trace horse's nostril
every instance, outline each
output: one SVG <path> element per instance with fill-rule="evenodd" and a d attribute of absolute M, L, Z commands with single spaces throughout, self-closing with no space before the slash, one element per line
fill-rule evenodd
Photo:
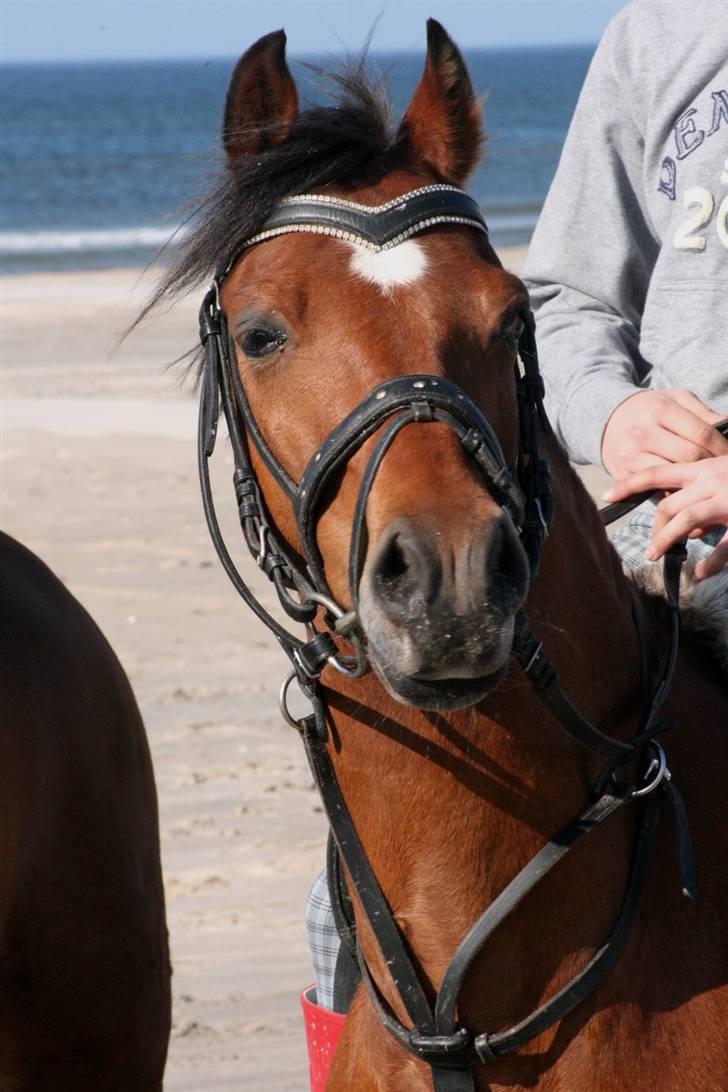
<path fill-rule="evenodd" d="M 423 534 L 403 521 L 397 521 L 396 526 L 391 526 L 377 550 L 370 571 L 371 588 L 379 605 L 393 622 L 398 625 L 412 624 L 422 612 L 426 603 L 436 592 L 439 581 L 439 563 Z"/>
<path fill-rule="evenodd" d="M 488 594 L 491 604 L 506 612 L 515 609 L 520 605 L 528 579 L 527 563 L 516 532 L 509 520 L 504 517 L 496 526 L 487 561 L 488 573 Z"/>
<path fill-rule="evenodd" d="M 380 585 L 385 588 L 394 584 L 408 571 L 409 567 L 406 555 L 400 543 L 399 535 L 395 535 L 386 548 L 379 560 L 377 571 L 377 579 Z"/>

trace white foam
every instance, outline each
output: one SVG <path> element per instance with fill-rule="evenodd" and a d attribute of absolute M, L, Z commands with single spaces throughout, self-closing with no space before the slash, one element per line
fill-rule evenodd
<path fill-rule="evenodd" d="M 45 255 L 115 251 L 120 251 L 141 247 L 160 247 L 169 241 L 175 229 L 151 227 L 99 230 L 27 231 L 0 232 L 0 251 L 8 256 Z"/>

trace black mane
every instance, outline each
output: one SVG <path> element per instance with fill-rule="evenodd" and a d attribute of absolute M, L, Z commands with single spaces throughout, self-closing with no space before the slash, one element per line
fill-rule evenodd
<path fill-rule="evenodd" d="M 190 228 L 173 250 L 171 264 L 140 319 L 158 303 L 184 293 L 207 281 L 218 267 L 227 265 L 240 251 L 245 240 L 257 232 L 277 203 L 284 197 L 316 189 L 334 183 L 354 183 L 383 175 L 397 143 L 390 126 L 389 105 L 381 87 L 366 76 L 361 62 L 334 74 L 318 72 L 337 93 L 331 106 L 312 105 L 298 114 L 285 141 L 259 154 L 242 157 L 234 167 L 226 163 L 216 188 L 194 207 L 188 221 Z"/>

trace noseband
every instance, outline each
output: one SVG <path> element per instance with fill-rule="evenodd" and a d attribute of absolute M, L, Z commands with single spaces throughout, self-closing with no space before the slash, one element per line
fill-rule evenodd
<path fill-rule="evenodd" d="M 637 602 L 635 608 L 643 681 L 642 717 L 631 740 L 608 737 L 578 712 L 561 689 L 557 673 L 521 611 L 516 620 L 513 654 L 552 716 L 577 742 L 608 760 L 588 808 L 559 832 L 514 878 L 469 930 L 451 959 L 433 1007 L 390 908 L 372 870 L 343 797 L 328 751 L 328 712 L 317 680 L 327 663 L 344 675 L 360 676 L 369 669 L 358 619 L 358 587 L 367 548 L 366 507 L 380 466 L 396 436 L 409 425 L 437 422 L 450 427 L 477 467 L 487 490 L 516 525 L 534 577 L 552 512 L 549 470 L 538 449 L 538 428 L 548 429 L 531 315 L 521 336 L 514 378 L 519 406 L 519 450 L 514 465 L 508 466 L 496 434 L 483 413 L 462 390 L 443 376 L 403 375 L 378 385 L 325 439 L 309 461 L 298 484 L 289 476 L 256 422 L 239 375 L 234 348 L 220 302 L 220 286 L 243 250 L 285 233 L 320 233 L 382 252 L 423 231 L 455 223 L 488 233 L 477 203 L 456 187 L 432 184 L 373 208 L 331 196 L 305 195 L 283 199 L 266 222 L 218 272 L 200 310 L 200 335 L 204 350 L 198 435 L 198 459 L 205 516 L 219 558 L 240 596 L 274 634 L 293 665 L 280 693 L 284 718 L 300 732 L 340 855 L 412 1027 L 406 1028 L 394 1017 L 357 946 L 354 953 L 378 1018 L 402 1047 L 431 1066 L 435 1092 L 473 1092 L 472 1066 L 491 1062 L 533 1039 L 579 1004 L 599 985 L 623 949 L 638 908 L 652 837 L 664 799 L 672 802 L 677 823 L 683 891 L 692 896 L 694 881 L 684 808 L 656 737 L 675 723 L 657 719 L 670 688 L 677 657 L 679 629 L 679 578 L 685 550 L 681 543 L 665 556 L 665 581 L 671 620 L 671 646 L 659 680 L 652 680 L 647 631 Z M 531 1015 L 507 1031 L 477 1034 L 457 1022 L 458 1002 L 467 972 L 489 937 L 525 896 L 576 843 L 632 801 L 639 809 L 631 868 L 623 902 L 610 934 L 579 974 Z M 207 463 L 214 452 L 220 408 L 224 414 L 234 456 L 234 483 L 242 532 L 253 557 L 274 584 L 282 609 L 293 621 L 308 626 L 305 642 L 278 622 L 253 595 L 228 553 L 216 515 Z M 336 603 L 329 588 L 315 532 L 324 488 L 333 483 L 367 439 L 376 437 L 363 473 L 353 515 L 348 565 L 350 609 Z M 250 456 L 250 444 L 292 504 L 305 568 L 290 556 L 273 531 Z M 310 701 L 314 712 L 298 721 L 288 711 L 286 693 L 295 679 Z M 635 760 L 639 773 L 634 784 L 620 780 L 616 771 Z M 611 506 L 604 518 L 607 523 L 644 500 L 642 496 L 627 505 Z M 351 655 L 342 655 L 337 642 L 343 638 L 351 645 Z"/>

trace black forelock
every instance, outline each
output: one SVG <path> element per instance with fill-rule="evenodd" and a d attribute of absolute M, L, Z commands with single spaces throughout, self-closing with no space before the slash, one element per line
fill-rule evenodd
<path fill-rule="evenodd" d="M 209 279 L 216 269 L 227 265 L 240 252 L 246 239 L 255 234 L 282 198 L 322 188 L 330 184 L 358 184 L 383 176 L 396 143 L 390 124 L 388 101 L 380 85 L 367 78 L 361 62 L 333 73 L 313 69 L 335 93 L 331 105 L 313 105 L 298 114 L 285 141 L 258 154 L 243 156 L 234 165 L 226 164 L 214 189 L 193 207 L 181 240 L 170 249 L 170 264 L 141 318 L 159 303 L 185 293 Z"/>

